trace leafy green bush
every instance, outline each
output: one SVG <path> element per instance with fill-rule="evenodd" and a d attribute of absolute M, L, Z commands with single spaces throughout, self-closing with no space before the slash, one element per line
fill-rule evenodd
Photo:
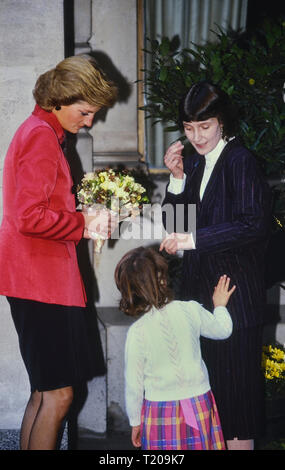
<path fill-rule="evenodd" d="M 154 118 L 154 122 L 161 121 L 166 124 L 165 131 L 173 131 L 178 129 L 178 105 L 181 98 L 194 82 L 206 79 L 216 83 L 231 96 L 239 111 L 240 122 L 239 134 L 247 147 L 253 151 L 267 176 L 272 178 L 285 177 L 285 107 L 283 89 L 285 78 L 285 21 L 274 22 L 266 21 L 258 29 L 251 33 L 217 32 L 215 42 L 208 42 L 203 45 L 191 44 L 189 48 L 179 49 L 180 42 L 177 36 L 171 39 L 165 37 L 160 40 L 148 40 L 150 47 L 145 50 L 151 57 L 151 66 L 145 70 L 145 88 L 147 103 L 143 108 L 146 112 L 146 117 Z M 282 185 L 279 199 L 277 212 L 285 210 L 285 199 Z"/>

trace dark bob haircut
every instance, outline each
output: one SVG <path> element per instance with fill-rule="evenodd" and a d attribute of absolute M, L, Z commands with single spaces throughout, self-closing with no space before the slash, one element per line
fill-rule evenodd
<path fill-rule="evenodd" d="M 204 121 L 210 118 L 217 118 L 223 129 L 223 138 L 229 138 L 235 135 L 237 128 L 237 112 L 228 95 L 216 85 L 206 81 L 202 81 L 194 84 L 180 102 L 179 109 L 179 123 L 182 129 L 183 127 L 183 122 Z"/>
<path fill-rule="evenodd" d="M 118 264 L 115 271 L 115 278 L 116 284 L 122 296 L 120 303 L 120 309 L 128 315 L 134 316 L 148 312 L 153 307 L 159 309 L 166 305 L 174 298 L 171 290 L 168 286 L 168 264 L 165 258 L 153 249 L 143 247 L 139 247 L 126 253 L 122 258 Z"/>

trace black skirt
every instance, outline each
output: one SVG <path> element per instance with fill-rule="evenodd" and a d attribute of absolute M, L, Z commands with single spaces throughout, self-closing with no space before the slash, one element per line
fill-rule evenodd
<path fill-rule="evenodd" d="M 265 427 L 265 402 L 264 379 L 261 367 L 262 345 L 262 326 L 243 329 L 235 329 L 230 337 L 225 340 L 210 340 L 201 338 L 202 355 L 208 369 L 211 387 L 215 397 L 225 440 L 231 440 L 236 437 L 242 440 L 253 439 L 264 436 Z"/>
<path fill-rule="evenodd" d="M 20 351 L 29 376 L 31 391 L 46 391 L 75 385 L 93 378 L 98 373 L 98 360 L 102 361 L 102 355 L 96 357 L 95 352 L 98 345 L 92 343 L 87 325 L 87 308 L 67 306 L 43 303 L 31 300 L 8 297 L 12 315 L 19 339 Z M 99 334 L 93 340 L 100 341 Z"/>

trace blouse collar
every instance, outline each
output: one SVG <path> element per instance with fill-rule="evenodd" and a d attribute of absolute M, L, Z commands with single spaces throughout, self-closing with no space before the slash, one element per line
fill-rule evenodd
<path fill-rule="evenodd" d="M 54 113 L 46 111 L 38 105 L 36 103 L 34 110 L 32 114 L 38 117 L 46 122 L 52 127 L 55 132 L 60 143 L 60 145 L 63 141 L 65 137 L 65 133 L 63 127 L 62 127 Z"/>
<path fill-rule="evenodd" d="M 205 155 L 206 165 L 207 169 L 209 167 L 213 167 L 217 161 L 222 151 L 226 145 L 227 143 L 227 141 L 220 139 L 218 143 L 214 149 L 207 154 Z"/>

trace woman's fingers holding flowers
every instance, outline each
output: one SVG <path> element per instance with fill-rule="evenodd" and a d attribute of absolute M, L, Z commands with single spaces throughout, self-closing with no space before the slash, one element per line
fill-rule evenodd
<path fill-rule="evenodd" d="M 119 221 L 118 214 L 107 209 L 104 208 L 99 210 L 97 208 L 94 212 L 90 212 L 86 215 L 83 211 L 83 214 L 85 221 L 85 228 L 90 234 L 91 232 L 95 233 L 103 238 L 109 238 L 118 225 Z"/>

